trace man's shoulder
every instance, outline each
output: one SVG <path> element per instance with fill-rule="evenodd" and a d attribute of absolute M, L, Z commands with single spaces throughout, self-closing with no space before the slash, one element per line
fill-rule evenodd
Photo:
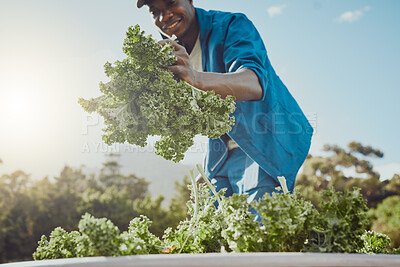
<path fill-rule="evenodd" d="M 240 18 L 248 20 L 247 16 L 245 14 L 237 12 L 231 12 L 215 10 L 205 10 L 200 8 L 196 8 L 200 14 L 204 16 L 204 15 L 208 16 L 212 18 L 213 23 L 218 23 L 222 22 L 231 21 L 235 19 Z"/>

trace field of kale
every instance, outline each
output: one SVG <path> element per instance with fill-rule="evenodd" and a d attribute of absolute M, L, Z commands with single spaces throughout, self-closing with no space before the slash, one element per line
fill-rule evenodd
<path fill-rule="evenodd" d="M 297 191 L 291 194 L 285 190 L 285 180 L 281 179 L 283 193 L 266 194 L 261 200 L 247 203 L 245 195 L 223 196 L 223 191 L 216 192 L 203 172 L 206 183 L 197 185 L 192 171 L 191 199 L 188 203 L 188 216 L 174 229 L 170 228 L 166 229 L 162 238 L 157 237 L 148 230 L 152 222 L 145 216 L 136 217 L 130 222 L 128 231 L 121 232 L 111 221 L 105 218 L 98 219 L 86 213 L 79 222 L 79 231 L 68 232 L 59 227 L 52 232 L 49 238 L 43 236 L 36 251 L 33 255 L 35 260 L 98 256 L 118 256 L 152 254 L 232 252 L 317 252 L 383 254 L 399 254 L 400 249 L 390 249 L 390 238 L 383 234 L 365 230 L 369 224 L 366 202 L 357 188 L 352 191 L 337 192 L 333 189 L 324 191 L 320 212 L 308 201 L 301 197 Z M 201 166 L 197 168 L 202 172 Z"/>

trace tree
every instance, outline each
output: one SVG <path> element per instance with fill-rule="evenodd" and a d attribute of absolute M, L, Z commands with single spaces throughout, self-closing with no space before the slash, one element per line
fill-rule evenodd
<path fill-rule="evenodd" d="M 175 193 L 169 204 L 169 215 L 171 219 L 172 224 L 168 226 L 174 227 L 173 228 L 177 226 L 179 222 L 185 219 L 188 213 L 187 204 L 187 203 L 190 199 L 190 195 L 191 193 L 188 187 L 191 183 L 188 176 L 184 176 L 182 183 L 175 181 Z"/>
<path fill-rule="evenodd" d="M 339 191 L 350 190 L 354 187 L 360 187 L 363 195 L 368 201 L 368 207 L 374 207 L 386 197 L 387 193 L 385 187 L 385 182 L 379 181 L 379 174 L 374 170 L 372 164 L 366 158 L 383 157 L 383 153 L 379 150 L 375 149 L 370 146 L 364 146 L 357 142 L 350 142 L 346 150 L 335 145 L 325 145 L 323 150 L 332 155 L 324 157 L 323 156 L 313 157 L 310 154 L 305 161 L 302 173 L 297 177 L 297 187 L 305 198 L 310 199 L 314 205 L 318 207 L 321 199 L 319 192 L 333 187 Z M 356 177 L 345 174 L 345 170 L 354 170 Z"/>
<path fill-rule="evenodd" d="M 392 247 L 395 248 L 400 247 L 400 195 L 392 196 L 385 199 L 378 205 L 376 209 L 369 210 L 373 219 L 372 230 L 382 233 L 387 234 L 390 238 L 392 242 L 391 243 Z"/>
<path fill-rule="evenodd" d="M 20 171 L 0 176 L 0 262 L 5 262 L 11 260 L 30 260 L 33 253 L 42 235 L 49 235 L 52 230 L 59 226 L 68 231 L 77 230 L 79 219 L 87 210 L 97 217 L 107 217 L 111 219 L 121 228 L 128 228 L 129 221 L 140 214 L 134 210 L 133 201 L 144 198 L 147 194 L 148 182 L 143 178 L 139 178 L 132 174 L 126 176 L 120 174 L 120 165 L 115 161 L 104 163 L 99 175 L 87 175 L 79 168 L 75 169 L 68 166 L 64 167 L 58 176 L 51 180 L 46 177 L 38 181 L 31 180 L 28 174 Z"/>
<path fill-rule="evenodd" d="M 394 176 L 388 181 L 386 181 L 384 188 L 388 196 L 397 195 L 399 195 L 400 193 L 400 174 L 394 174 Z"/>
<path fill-rule="evenodd" d="M 159 196 L 153 200 L 149 194 L 144 199 L 136 199 L 134 202 L 134 210 L 138 212 L 139 214 L 147 216 L 153 223 L 150 228 L 151 232 L 160 237 L 163 235 L 164 231 L 167 227 L 175 228 L 179 223 L 181 221 L 185 219 L 187 215 L 187 208 L 186 204 L 190 197 L 190 191 L 187 186 L 190 182 L 186 175 L 183 179 L 182 184 L 175 180 L 175 192 L 174 196 L 171 200 L 168 208 L 166 209 L 162 207 L 162 203 L 165 197 Z"/>
<path fill-rule="evenodd" d="M 1 187 L 0 192 L 0 206 L 1 210 L 0 219 L 0 260 L 4 261 L 9 258 L 15 258 L 24 259 L 25 255 L 29 252 L 29 247 L 25 244 L 34 242 L 33 226 L 34 224 L 30 215 L 29 210 L 34 210 L 34 205 L 31 199 L 26 193 L 28 189 L 29 175 L 21 171 L 16 171 L 9 175 L 5 174 L 0 177 L 0 183 Z"/>

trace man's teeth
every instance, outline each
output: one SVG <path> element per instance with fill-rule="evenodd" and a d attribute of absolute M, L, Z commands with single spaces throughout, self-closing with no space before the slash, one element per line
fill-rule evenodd
<path fill-rule="evenodd" d="M 167 28 L 170 29 L 176 26 L 179 22 L 180 21 L 177 21 L 175 22 L 171 25 Z"/>

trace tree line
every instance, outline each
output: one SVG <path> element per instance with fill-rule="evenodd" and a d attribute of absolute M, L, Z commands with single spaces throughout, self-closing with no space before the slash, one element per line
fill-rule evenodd
<path fill-rule="evenodd" d="M 58 176 L 51 180 L 47 177 L 38 181 L 32 180 L 29 175 L 22 171 L 18 171 L 0 176 L 0 262 L 32 260 L 32 254 L 35 250 L 42 235 L 49 235 L 54 228 L 60 226 L 67 231 L 77 230 L 78 223 L 84 213 L 88 212 L 97 218 L 104 217 L 111 219 L 119 229 L 127 229 L 130 221 L 142 214 L 154 221 L 150 229 L 155 235 L 161 235 L 167 226 L 174 227 L 187 216 L 186 203 L 190 196 L 187 187 L 189 181 L 188 177 L 184 177 L 181 183 L 175 182 L 176 193 L 166 208 L 162 204 L 164 197 L 160 196 L 153 199 L 148 192 L 148 183 L 144 178 L 140 178 L 133 174 L 123 176 L 120 172 L 120 166 L 117 161 L 107 161 L 103 166 L 98 175 L 93 174 L 87 175 L 79 168 L 75 169 L 66 165 Z"/>

